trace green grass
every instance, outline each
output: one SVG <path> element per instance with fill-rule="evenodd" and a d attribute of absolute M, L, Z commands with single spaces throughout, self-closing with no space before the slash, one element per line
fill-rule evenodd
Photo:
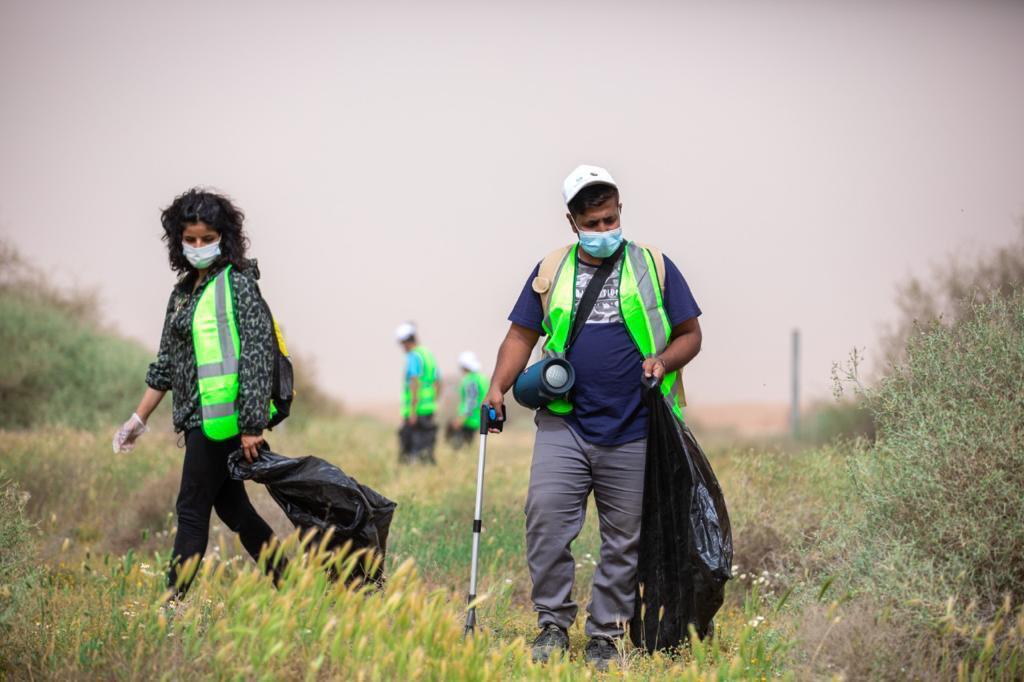
<path fill-rule="evenodd" d="M 158 606 L 163 590 L 162 572 L 175 530 L 169 518 L 181 452 L 169 434 L 147 433 L 133 454 L 111 455 L 106 434 L 59 429 L 0 433 L 0 443 L 12 473 L 32 494 L 29 510 L 42 538 L 43 582 L 24 607 L 10 638 L 14 670 L 46 677 L 111 676 L 134 678 L 197 674 L 219 677 L 283 677 L 334 676 L 388 679 L 417 675 L 430 679 L 575 678 L 591 674 L 577 657 L 585 640 L 580 622 L 572 631 L 573 659 L 544 668 L 529 663 L 527 641 L 536 634 L 524 557 L 523 508 L 530 452 L 530 432 L 513 428 L 490 442 L 481 566 L 480 637 L 470 643 L 462 640 L 476 459 L 475 448 L 454 452 L 442 447 L 437 467 L 398 467 L 392 427 L 368 420 L 337 418 L 273 438 L 276 450 L 293 455 L 316 453 L 399 501 L 389 547 L 387 588 L 382 595 L 362 595 L 326 584 L 320 571 L 296 564 L 282 591 L 275 591 L 224 529 L 215 522 L 207 561 L 181 612 L 169 619 Z M 770 599 L 753 593 L 752 581 L 740 581 L 719 619 L 716 643 L 676 657 L 626 654 L 628 675 L 638 679 L 697 678 L 719 672 L 729 678 L 755 679 L 780 673 L 788 647 L 784 629 L 775 627 Z M 577 597 L 585 604 L 598 543 L 593 513 L 575 549 L 579 563 Z M 259 485 L 249 487 L 258 507 L 283 535 L 289 526 Z M 155 512 L 139 514 L 156 496 L 164 500 Z M 727 455 L 722 468 L 728 471 L 735 455 Z"/>

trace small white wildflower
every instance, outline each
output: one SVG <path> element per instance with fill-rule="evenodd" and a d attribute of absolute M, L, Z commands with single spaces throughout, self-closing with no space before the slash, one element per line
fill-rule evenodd
<path fill-rule="evenodd" d="M 583 564 L 581 563 L 577 563 L 576 566 L 576 568 L 582 568 Z"/>

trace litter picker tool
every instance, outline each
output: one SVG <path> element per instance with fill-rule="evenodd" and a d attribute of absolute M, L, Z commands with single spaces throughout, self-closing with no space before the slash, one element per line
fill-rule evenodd
<path fill-rule="evenodd" d="M 475 508 L 473 524 L 470 585 L 468 597 L 469 606 L 465 626 L 465 636 L 475 633 L 476 623 L 476 608 L 478 565 L 480 536 L 482 528 L 482 513 L 483 491 L 487 437 L 491 428 L 501 433 L 506 417 L 506 411 L 503 404 L 500 420 L 495 409 L 485 403 L 481 408 L 480 431 L 480 442 L 476 486 Z"/>

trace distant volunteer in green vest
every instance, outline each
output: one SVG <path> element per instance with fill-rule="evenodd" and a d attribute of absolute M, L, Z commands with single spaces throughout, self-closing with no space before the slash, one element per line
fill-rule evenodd
<path fill-rule="evenodd" d="M 441 390 L 441 376 L 435 357 L 432 352 L 418 342 L 416 325 L 406 321 L 396 328 L 394 336 L 406 354 L 406 364 L 403 382 L 402 405 L 402 426 L 399 432 L 400 451 L 399 462 L 421 461 L 435 463 L 434 451 L 436 443 L 437 429 L 435 417 Z"/>
<path fill-rule="evenodd" d="M 579 166 L 562 183 L 568 225 L 576 240 L 548 254 L 532 271 L 509 318 L 511 325 L 499 351 L 486 403 L 500 409 L 506 393 L 527 364 L 534 347 L 541 338 L 543 354 L 567 359 L 575 371 L 575 383 L 569 397 L 536 411 L 537 427 L 526 506 L 526 549 L 540 631 L 533 644 L 533 659 L 545 662 L 555 650 L 568 650 L 568 630 L 578 614 L 573 592 L 576 565 L 570 546 L 582 528 L 587 499 L 593 490 L 602 541 L 584 630 L 589 638 L 583 658 L 603 670 L 615 659 L 624 624 L 633 614 L 646 452 L 647 409 L 642 400 L 642 379 L 654 377 L 660 382 L 662 395 L 680 420 L 684 418 L 682 368 L 698 354 L 701 345 L 700 310 L 677 266 L 657 249 L 627 239 L 637 233 L 623 230 L 619 187 L 607 170 L 594 166 Z M 593 289 L 594 302 L 574 337 L 572 332 L 581 301 L 595 275 L 604 284 Z M 659 226 L 688 257 L 686 231 L 675 224 Z M 664 219 L 677 219 L 677 213 L 666 209 Z"/>
<path fill-rule="evenodd" d="M 464 444 L 472 439 L 474 435 L 479 433 L 480 423 L 480 408 L 489 386 L 487 378 L 480 372 L 481 365 L 475 353 L 471 351 L 465 351 L 458 356 L 458 364 L 463 374 L 460 382 L 459 401 L 456 414 L 449 426 L 452 442 L 459 445 Z"/>
<path fill-rule="evenodd" d="M 173 391 L 173 423 L 176 431 L 184 434 L 185 453 L 177 502 L 177 530 L 167 584 L 177 597 L 185 594 L 193 576 L 182 571 L 182 564 L 195 556 L 201 559 L 207 548 L 211 510 L 215 509 L 222 521 L 237 534 L 254 560 L 273 537 L 272 530 L 253 508 L 242 482 L 229 478 L 226 462 L 229 454 L 241 448 L 249 462 L 257 458 L 270 415 L 275 344 L 273 320 L 257 284 L 259 273 L 256 262 L 246 258 L 247 238 L 243 230 L 243 213 L 225 196 L 195 188 L 177 197 L 161 216 L 171 269 L 179 275 L 167 305 L 158 353 L 145 378 L 148 386 L 133 416 L 114 434 L 114 452 L 128 452 L 146 429 L 146 422 L 167 391 Z M 275 581 L 280 568 L 273 568 Z"/>

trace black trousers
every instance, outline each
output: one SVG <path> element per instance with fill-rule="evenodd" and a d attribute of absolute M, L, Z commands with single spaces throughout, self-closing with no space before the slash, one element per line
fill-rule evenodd
<path fill-rule="evenodd" d="M 419 415 L 415 419 L 413 424 L 403 424 L 399 431 L 399 463 L 406 463 L 417 461 L 435 463 L 434 451 L 437 437 L 438 428 L 432 415 Z"/>
<path fill-rule="evenodd" d="M 445 435 L 446 439 L 451 446 L 456 449 L 460 449 L 465 446 L 473 442 L 475 434 L 478 434 L 478 429 L 468 428 L 464 426 L 460 428 L 456 428 L 451 424 L 447 425 Z"/>
<path fill-rule="evenodd" d="M 178 572 L 182 563 L 194 556 L 202 557 L 207 549 L 211 512 L 214 508 L 221 520 L 233 531 L 239 534 L 243 546 L 254 559 L 258 559 L 262 548 L 273 538 L 273 531 L 254 509 L 246 493 L 243 482 L 229 478 L 226 459 L 230 453 L 240 448 L 241 437 L 220 441 L 209 440 L 199 427 L 187 431 L 185 438 L 186 444 L 181 483 L 176 505 L 178 523 L 171 563 L 168 574 L 168 586 L 180 596 L 190 587 L 192 575 L 178 588 Z M 284 566 L 267 567 L 277 581 Z"/>

